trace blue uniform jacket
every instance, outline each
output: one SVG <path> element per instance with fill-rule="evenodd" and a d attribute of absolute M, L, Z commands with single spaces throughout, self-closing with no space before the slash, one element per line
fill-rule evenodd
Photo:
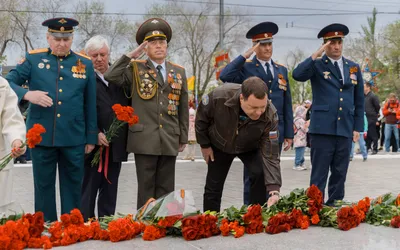
<path fill-rule="evenodd" d="M 98 131 L 97 127 L 96 102 L 96 78 L 91 60 L 87 57 L 71 51 L 66 57 L 58 57 L 52 54 L 50 49 L 45 48 L 31 51 L 27 53 L 25 58 L 19 62 L 16 68 L 8 73 L 6 78 L 17 95 L 20 102 L 28 90 L 20 86 L 27 83 L 30 91 L 38 90 L 48 92 L 48 96 L 53 100 L 53 105 L 47 108 L 31 103 L 27 119 L 27 129 L 30 129 L 35 123 L 39 123 L 45 127 L 46 131 L 42 136 L 44 140 L 38 145 L 51 147 L 74 146 L 85 144 L 96 144 Z M 80 72 L 74 73 L 78 68 Z M 77 67 L 81 62 L 81 67 Z"/>
<path fill-rule="evenodd" d="M 274 78 L 269 91 L 269 98 L 277 110 L 279 118 L 279 142 L 282 143 L 285 138 L 294 138 L 293 123 L 293 118 L 292 101 L 288 76 L 287 68 L 282 65 L 277 64 L 272 61 L 274 73 Z M 239 83 L 240 85 L 243 81 L 252 76 L 256 76 L 260 78 L 265 82 L 267 82 L 267 75 L 263 67 L 257 59 L 255 55 L 252 60 L 247 60 L 241 55 L 240 55 L 223 69 L 220 75 L 220 79 L 224 82 Z"/>
<path fill-rule="evenodd" d="M 364 89 L 362 75 L 359 65 L 347 59 L 343 58 L 343 64 L 344 84 L 340 82 L 340 76 L 332 63 L 326 55 L 313 61 L 311 56 L 298 65 L 293 72 L 293 79 L 303 82 L 311 79 L 313 99 L 312 103 L 311 122 L 309 129 L 309 133 L 334 135 L 348 137 L 353 137 L 353 131 L 364 132 Z"/>

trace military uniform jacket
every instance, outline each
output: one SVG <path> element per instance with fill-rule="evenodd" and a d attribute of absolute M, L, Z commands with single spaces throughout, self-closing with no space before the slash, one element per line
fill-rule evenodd
<path fill-rule="evenodd" d="M 294 138 L 293 123 L 293 118 L 292 101 L 289 82 L 287 68 L 282 65 L 275 63 L 272 60 L 272 66 L 271 71 L 274 70 L 274 76 L 268 96 L 277 110 L 279 118 L 279 126 L 280 136 L 279 140 L 282 144 L 284 138 Z M 256 76 L 260 78 L 265 82 L 267 82 L 267 75 L 261 63 L 257 60 L 256 56 L 251 60 L 247 60 L 241 55 L 240 55 L 223 69 L 220 75 L 220 79 L 224 82 L 241 83 L 248 78 L 252 76 Z"/>
<path fill-rule="evenodd" d="M 313 99 L 312 103 L 311 122 L 309 129 L 309 133 L 334 135 L 348 137 L 353 137 L 353 131 L 363 132 L 364 128 L 364 88 L 361 70 L 357 64 L 347 59 L 343 58 L 343 64 L 344 84 L 340 81 L 341 77 L 328 57 L 326 55 L 315 60 L 310 57 L 298 65 L 293 72 L 293 78 L 298 81 L 303 81 L 311 80 Z"/>
<path fill-rule="evenodd" d="M 197 142 L 201 145 L 202 148 L 213 146 L 226 153 L 231 154 L 239 154 L 248 152 L 259 149 L 262 154 L 265 183 L 269 191 L 274 190 L 278 190 L 281 185 L 281 176 L 279 155 L 278 124 L 278 118 L 276 109 L 270 100 L 265 111 L 258 120 L 252 120 L 248 118 L 239 126 L 240 99 L 241 86 L 237 84 L 224 84 L 207 95 L 204 96 L 197 110 L 195 126 Z"/>
<path fill-rule="evenodd" d="M 20 87 L 27 82 L 30 91 L 38 90 L 48 92 L 48 96 L 54 101 L 52 107 L 44 107 L 33 104 L 30 105 L 27 121 L 27 129 L 30 129 L 35 123 L 39 123 L 45 127 L 46 131 L 42 136 L 44 140 L 38 145 L 51 147 L 68 146 L 75 146 L 85 144 L 96 144 L 98 131 L 97 129 L 96 102 L 96 78 L 91 60 L 87 57 L 76 53 L 72 51 L 65 57 L 58 57 L 52 54 L 50 49 L 46 48 L 31 51 L 27 53 L 25 58 L 20 61 L 16 68 L 8 73 L 6 78 L 17 95 L 20 102 L 28 90 Z"/>
<path fill-rule="evenodd" d="M 158 75 L 153 63 L 149 60 L 132 60 L 124 54 L 120 59 L 113 64 L 104 75 L 106 80 L 112 84 L 123 84 L 130 87 L 128 95 L 132 97 L 132 106 L 139 118 L 139 123 L 129 127 L 127 147 L 127 151 L 137 154 L 178 156 L 179 144 L 187 144 L 188 140 L 188 97 L 186 77 L 184 68 L 170 62 L 166 62 L 167 81 L 161 85 L 163 80 Z"/>

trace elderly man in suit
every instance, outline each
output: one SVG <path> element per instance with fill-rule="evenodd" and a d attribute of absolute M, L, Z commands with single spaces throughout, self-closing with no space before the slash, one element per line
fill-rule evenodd
<path fill-rule="evenodd" d="M 345 192 L 345 182 L 349 163 L 352 141 L 357 142 L 361 133 L 364 129 L 364 86 L 361 71 L 359 65 L 352 61 L 342 57 L 343 39 L 350 31 L 344 24 L 331 24 L 322 29 L 318 34 L 318 38 L 323 38 L 323 45 L 311 56 L 297 66 L 293 72 L 293 79 L 304 82 L 311 79 L 313 97 L 311 119 L 309 130 L 311 147 L 311 154 L 312 168 L 310 184 L 316 184 L 324 195 L 329 171 L 331 171 L 328 187 L 329 197 L 325 203 L 332 206 L 336 200 L 343 200 Z M 320 58 L 324 51 L 325 55 Z"/>
<path fill-rule="evenodd" d="M 61 17 L 46 20 L 41 24 L 49 29 L 46 36 L 49 48 L 38 49 L 27 52 L 25 58 L 20 61 L 16 68 L 8 73 L 6 78 L 17 95 L 19 101 L 24 100 L 31 102 L 27 120 L 27 129 L 31 128 L 36 123 L 42 124 L 46 130 L 42 142 L 31 151 L 33 167 L 35 205 L 35 211 L 42 211 L 46 221 L 54 221 L 58 220 L 56 205 L 56 192 L 55 188 L 57 167 L 60 184 L 61 214 L 68 213 L 75 208 L 80 208 L 81 196 L 81 186 L 84 173 L 84 159 L 85 153 L 90 153 L 97 142 L 96 89 L 96 81 L 93 66 L 89 57 L 75 52 L 71 50 L 74 27 L 80 23 L 74 19 Z M 29 90 L 21 87 L 25 82 L 29 86 Z"/>
<path fill-rule="evenodd" d="M 111 107 L 115 104 L 120 104 L 124 106 L 130 105 L 130 99 L 126 97 L 123 87 L 107 82 L 104 78 L 104 74 L 109 67 L 109 58 L 110 50 L 108 42 L 103 36 L 94 36 L 85 44 L 85 52 L 91 59 L 95 68 L 97 87 L 96 85 L 97 111 L 97 125 L 99 130 L 98 137 L 98 145 L 89 156 L 85 158 L 85 173 L 82 186 L 82 198 L 81 202 L 82 208 L 81 210 L 86 220 L 95 216 L 95 206 L 97 197 L 97 212 L 98 217 L 114 215 L 117 201 L 118 181 L 120 173 L 122 161 L 127 161 L 127 156 L 126 147 L 128 127 L 125 125 L 119 129 L 116 136 L 109 142 L 106 138 L 103 132 L 109 129 L 114 119 L 115 114 Z M 99 146 L 103 146 L 102 155 L 104 161 L 96 166 L 92 166 L 91 162 L 96 151 L 99 150 Z M 105 160 L 108 156 L 108 162 Z"/>
<path fill-rule="evenodd" d="M 149 198 L 158 198 L 173 191 L 175 187 L 175 164 L 178 153 L 183 151 L 188 141 L 188 94 L 185 70 L 182 66 L 166 61 L 168 44 L 172 35 L 172 31 L 168 23 L 158 18 L 151 18 L 143 23 L 137 31 L 136 38 L 139 47 L 125 55 L 115 62 L 105 74 L 105 79 L 112 84 L 128 85 L 132 99 L 132 106 L 139 118 L 139 123 L 130 127 L 128 134 L 127 150 L 135 154 L 136 169 L 138 185 L 137 209 L 142 207 Z M 148 60 L 137 60 L 144 51 L 148 55 Z"/>
<path fill-rule="evenodd" d="M 13 158 L 16 158 L 24 154 L 26 148 L 20 148 L 25 140 L 26 130 L 25 123 L 18 107 L 18 98 L 5 79 L 0 76 L 0 111 L 2 115 L 0 117 L 0 129 L 1 133 L 0 140 L 0 158 L 2 158 L 11 152 L 11 148 L 17 148 L 12 154 Z M 0 171 L 0 218 L 2 213 L 6 213 L 12 201 L 12 184 L 13 186 L 12 170 L 13 162 L 11 161 L 4 169 Z"/>

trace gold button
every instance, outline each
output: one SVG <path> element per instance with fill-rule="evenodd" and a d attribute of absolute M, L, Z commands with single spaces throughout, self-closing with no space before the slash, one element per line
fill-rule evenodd
<path fill-rule="evenodd" d="M 63 61 L 62 57 L 61 59 L 60 57 L 60 61 Z"/>
<path fill-rule="evenodd" d="M 63 77 L 58 78 L 61 80 L 63 80 Z"/>
<path fill-rule="evenodd" d="M 60 101 L 59 100 L 58 105 L 61 105 L 63 103 Z"/>
<path fill-rule="evenodd" d="M 340 107 L 339 110 L 342 111 L 342 107 Z"/>
<path fill-rule="evenodd" d="M 163 127 L 160 123 L 159 127 L 162 128 Z"/>
<path fill-rule="evenodd" d="M 60 117 L 62 115 L 58 114 L 57 113 L 57 117 Z"/>
<path fill-rule="evenodd" d="M 62 92 L 62 89 L 59 89 L 59 92 Z"/>
<path fill-rule="evenodd" d="M 164 115 L 160 113 L 161 118 L 162 116 Z"/>
<path fill-rule="evenodd" d="M 343 98 L 340 98 L 340 101 L 343 101 Z"/>
<path fill-rule="evenodd" d="M 270 93 L 272 93 L 272 90 L 270 90 Z"/>
<path fill-rule="evenodd" d="M 62 69 L 65 67 L 62 65 L 59 67 Z"/>
<path fill-rule="evenodd" d="M 342 89 L 340 89 L 340 92 L 342 92 Z"/>
<path fill-rule="evenodd" d="M 342 118 L 338 117 L 338 121 L 339 120 Z"/>

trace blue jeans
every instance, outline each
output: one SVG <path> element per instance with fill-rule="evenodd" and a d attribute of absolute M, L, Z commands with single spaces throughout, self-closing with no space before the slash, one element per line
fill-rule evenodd
<path fill-rule="evenodd" d="M 305 158 L 304 160 L 305 147 L 296 147 L 295 150 L 295 166 L 301 166 L 304 164 Z"/>
<path fill-rule="evenodd" d="M 363 159 L 367 159 L 368 154 L 367 153 L 366 144 L 364 138 L 364 133 L 360 133 L 360 137 L 358 141 L 358 142 L 360 146 L 360 150 L 362 154 L 363 158 Z M 353 141 L 352 143 L 352 147 L 350 155 L 350 158 L 353 158 L 354 150 L 355 143 Z"/>
<path fill-rule="evenodd" d="M 390 150 L 390 143 L 392 132 L 392 130 L 395 136 L 397 148 L 399 149 L 399 131 L 397 127 L 397 124 L 385 124 L 385 148 L 386 152 L 389 152 Z"/>

